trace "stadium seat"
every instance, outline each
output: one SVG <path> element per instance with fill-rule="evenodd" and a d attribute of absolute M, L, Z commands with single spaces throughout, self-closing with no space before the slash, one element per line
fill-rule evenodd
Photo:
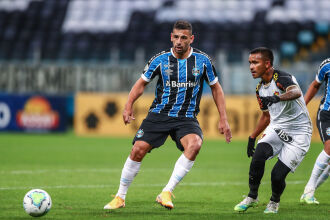
<path fill-rule="evenodd" d="M 93 0 L 89 1 L 79 0 L 16 0 L 8 1 L 2 0 L 0 4 L 0 39 L 4 42 L 10 42 L 10 46 L 0 46 L 6 50 L 1 52 L 0 59 L 9 59 L 16 57 L 29 60 L 36 51 L 41 51 L 40 58 L 47 60 L 67 59 L 68 61 L 76 59 L 105 61 L 109 61 L 112 48 L 123 48 L 120 57 L 123 61 L 132 60 L 135 53 L 131 48 L 139 47 L 146 48 L 145 55 L 150 54 L 152 50 L 158 52 L 157 47 L 170 47 L 169 37 L 174 21 L 181 19 L 187 19 L 192 22 L 196 36 L 193 46 L 215 55 L 220 49 L 225 51 L 250 49 L 256 46 L 268 46 L 272 48 L 279 48 L 283 42 L 295 42 L 300 45 L 310 43 L 311 34 L 315 40 L 319 35 L 324 37 L 329 34 L 330 8 L 328 0 L 288 0 L 284 1 L 262 0 L 211 0 L 206 2 L 202 0 L 120 0 Z M 27 53 L 20 56 L 18 51 L 10 52 L 14 47 Z"/>
<path fill-rule="evenodd" d="M 310 46 L 312 43 L 314 39 L 314 35 L 313 32 L 312 32 L 308 30 L 303 30 L 298 33 L 298 41 L 301 45 L 306 46 Z"/>

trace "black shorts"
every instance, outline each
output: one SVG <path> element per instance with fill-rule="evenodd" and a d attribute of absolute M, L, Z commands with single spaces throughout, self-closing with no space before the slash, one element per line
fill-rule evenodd
<path fill-rule="evenodd" d="M 137 141 L 141 140 L 146 142 L 150 144 L 153 148 L 157 148 L 163 145 L 169 134 L 176 143 L 178 150 L 185 151 L 180 141 L 181 138 L 188 134 L 197 134 L 203 139 L 202 131 L 196 118 L 176 117 L 172 117 L 165 115 L 150 112 L 147 116 L 143 121 L 140 127 L 133 140 L 133 146 L 136 140 Z"/>
<path fill-rule="evenodd" d="M 321 139 L 323 143 L 328 140 L 330 139 L 330 112 L 325 110 L 320 110 L 320 108 L 317 114 L 317 125 Z"/>

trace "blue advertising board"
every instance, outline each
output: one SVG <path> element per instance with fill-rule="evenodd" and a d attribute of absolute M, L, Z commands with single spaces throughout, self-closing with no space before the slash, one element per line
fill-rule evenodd
<path fill-rule="evenodd" d="M 17 131 L 40 132 L 62 131 L 66 131 L 67 119 L 67 112 L 66 108 L 67 100 L 65 96 L 32 95 L 22 95 L 4 94 L 0 94 L 0 131 Z"/>

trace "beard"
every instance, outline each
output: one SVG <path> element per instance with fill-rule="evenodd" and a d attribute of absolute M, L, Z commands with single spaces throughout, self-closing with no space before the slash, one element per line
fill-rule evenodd
<path fill-rule="evenodd" d="M 188 48 L 186 48 L 182 46 L 176 47 L 178 46 L 174 47 L 174 49 L 176 53 L 181 55 L 187 52 Z"/>

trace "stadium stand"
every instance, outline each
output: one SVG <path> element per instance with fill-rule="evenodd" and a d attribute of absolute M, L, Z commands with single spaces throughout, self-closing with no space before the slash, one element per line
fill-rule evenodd
<path fill-rule="evenodd" d="M 258 46 L 266 45 L 274 49 L 279 49 L 283 59 L 307 58 L 306 53 L 313 59 L 313 54 L 324 51 L 329 51 L 329 39 L 330 5 L 328 0 L 211 0 L 207 1 L 199 0 L 94 0 L 2 0 L 0 4 L 0 61 L 26 61 L 37 59 L 44 61 L 75 61 L 110 62 L 112 50 L 116 49 L 119 53 L 119 59 L 123 62 L 133 62 L 138 48 L 144 48 L 146 60 L 155 52 L 169 47 L 168 37 L 174 20 L 181 19 L 186 19 L 192 22 L 198 36 L 193 46 L 206 51 L 213 56 L 220 50 L 231 52 L 227 60 L 235 62 L 239 61 L 241 51 Z"/>

